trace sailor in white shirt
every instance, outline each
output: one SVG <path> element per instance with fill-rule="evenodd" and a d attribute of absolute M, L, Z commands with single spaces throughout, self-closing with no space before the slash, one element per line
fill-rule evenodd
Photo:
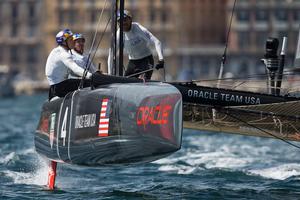
<path fill-rule="evenodd" d="M 74 73 L 78 76 L 83 76 L 84 70 L 75 63 L 70 52 L 70 50 L 74 48 L 73 33 L 68 29 L 59 32 L 56 36 L 56 41 L 58 46 L 52 50 L 47 59 L 46 68 L 45 70 L 46 76 L 50 86 L 49 95 L 49 100 L 55 96 L 64 97 L 68 93 L 77 89 L 80 83 L 80 79 L 68 79 L 70 72 Z M 86 78 L 88 79 L 93 75 L 88 71 Z M 85 86 L 89 85 L 90 81 L 85 82 Z"/>
<path fill-rule="evenodd" d="M 75 43 L 75 45 L 74 49 L 71 50 L 73 59 L 77 65 L 84 69 L 87 67 L 88 67 L 90 73 L 93 73 L 97 71 L 93 63 L 92 64 L 90 57 L 88 60 L 88 56 L 84 54 L 84 51 L 85 39 L 83 35 L 79 33 L 75 33 L 73 36 L 73 39 Z M 69 78 L 82 78 L 71 72 L 69 76 Z"/>
<path fill-rule="evenodd" d="M 156 69 L 164 68 L 164 61 L 161 43 L 155 36 L 144 27 L 138 23 L 132 21 L 132 17 L 130 13 L 126 10 L 124 12 L 124 20 L 123 24 L 124 30 L 124 47 L 125 53 L 127 53 L 129 57 L 129 61 L 125 72 L 125 76 L 129 76 L 129 75 L 149 69 L 154 67 L 154 61 L 151 49 L 151 46 L 155 46 L 156 51 L 159 59 L 157 66 L 156 64 Z M 109 74 L 112 70 L 112 63 L 111 61 L 112 53 L 110 49 L 108 61 L 109 69 Z M 152 71 L 146 73 L 145 79 L 151 79 Z M 120 29 L 117 32 L 117 40 L 119 44 L 120 33 Z M 118 16 L 119 21 L 120 16 Z"/>

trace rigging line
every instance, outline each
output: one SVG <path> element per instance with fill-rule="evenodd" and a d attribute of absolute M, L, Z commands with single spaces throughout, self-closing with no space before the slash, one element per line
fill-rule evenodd
<path fill-rule="evenodd" d="M 147 72 L 152 71 L 155 69 L 153 68 L 146 70 L 136 73 L 132 74 L 128 76 L 125 77 L 127 78 L 131 78 L 135 76 L 142 75 Z"/>
<path fill-rule="evenodd" d="M 211 81 L 226 80 L 232 80 L 247 79 L 253 79 L 255 78 L 268 76 L 270 74 L 263 73 L 265 74 L 254 74 L 243 77 L 234 77 L 226 78 L 206 79 L 200 79 L 192 80 L 192 82 Z M 283 75 L 293 75 L 288 73 L 287 73 L 283 73 Z"/>
<path fill-rule="evenodd" d="M 246 83 L 248 81 L 243 81 L 239 83 L 231 88 L 231 89 L 235 89 L 240 86 Z"/>
<path fill-rule="evenodd" d="M 143 74 L 148 72 L 151 71 L 155 70 L 155 66 L 154 68 L 153 65 L 149 65 L 151 64 L 148 65 L 149 69 L 139 72 L 126 76 L 128 78 Z"/>
<path fill-rule="evenodd" d="M 223 57 L 224 55 L 224 60 L 222 60 L 225 65 L 227 50 L 229 41 L 229 37 L 232 25 L 233 14 L 234 14 L 236 4 L 236 0 L 234 2 L 234 3 L 231 15 L 229 28 L 227 34 L 225 47 Z"/>
<path fill-rule="evenodd" d="M 90 58 L 95 42 L 98 32 L 98 31 L 100 24 L 101 20 L 102 22 L 102 17 L 105 9 L 106 7 L 107 0 L 105 0 L 105 2 L 98 20 L 95 32 L 93 38 L 91 46 L 89 50 L 89 51 L 86 63 L 85 62 L 85 66 L 83 74 L 81 81 L 79 85 L 79 88 L 82 88 L 83 87 L 83 83 L 88 71 L 89 71 L 89 69 L 91 65 L 93 59 L 90 59 Z"/>
<path fill-rule="evenodd" d="M 254 74 L 243 77 L 235 77 L 225 78 L 205 79 L 197 79 L 188 81 L 189 82 L 193 83 L 194 82 L 207 82 L 211 81 L 226 80 L 232 80 L 249 79 L 253 79 L 261 77 L 266 77 L 270 74 L 269 73 L 265 73 L 263 74 Z M 288 72 L 284 73 L 283 74 L 283 75 L 287 76 L 291 76 L 294 74 L 291 74 Z M 183 83 L 188 82 L 186 81 L 176 81 L 175 82 L 179 83 L 181 82 L 185 82 Z"/>
<path fill-rule="evenodd" d="M 300 132 L 293 124 L 289 123 L 289 124 L 296 132 L 300 133 Z"/>
<path fill-rule="evenodd" d="M 103 38 L 109 24 L 111 20 L 111 16 L 109 19 L 110 20 L 108 20 L 104 30 L 102 33 L 102 34 L 96 48 L 94 53 L 91 59 L 92 60 L 93 60 L 96 54 L 97 50 L 98 49 L 101 42 Z M 88 72 L 88 70 L 85 70 L 84 76 L 82 77 L 81 82 L 79 88 L 82 88 L 83 86 L 83 82 Z M 91 64 L 91 62 L 90 62 L 88 68 Z"/>
<path fill-rule="evenodd" d="M 233 108 L 227 107 L 226 110 L 234 112 L 236 112 L 248 114 L 258 114 L 263 115 L 269 117 L 273 117 L 274 115 L 278 117 L 286 118 L 290 120 L 296 120 L 296 121 L 300 119 L 300 116 L 298 115 L 292 115 L 277 113 L 272 112 L 268 111 L 258 110 L 248 110 L 254 105 L 250 105 L 248 106 L 240 106 L 243 108 Z M 279 105 L 280 107 L 280 103 L 276 105 Z M 268 105 L 267 103 L 266 105 Z"/>
<path fill-rule="evenodd" d="M 97 37 L 100 24 L 101 20 L 102 22 L 102 18 L 105 8 L 106 10 L 106 6 L 107 0 L 105 0 L 105 2 L 100 15 L 97 23 L 96 30 L 94 33 L 93 39 L 89 52 L 87 61 L 85 69 L 86 68 L 88 67 L 88 70 L 90 66 L 93 59 L 89 60 L 90 56 L 92 52 L 93 47 L 94 49 L 95 40 L 96 42 L 96 37 Z"/>
<path fill-rule="evenodd" d="M 224 66 L 226 61 L 226 57 L 229 40 L 229 37 L 232 25 L 233 14 L 234 14 L 236 4 L 236 0 L 235 0 L 233 6 L 231 14 L 229 26 L 226 38 L 226 41 L 224 51 L 222 57 L 222 58 L 219 74 L 218 78 L 221 79 L 222 77 Z M 220 79 L 218 82 L 218 85 L 220 85 Z"/>
<path fill-rule="evenodd" d="M 201 81 L 209 81 L 224 80 L 232 80 L 247 79 L 252 79 L 260 77 L 266 77 L 270 74 L 265 73 L 267 74 L 254 74 L 243 77 L 232 77 L 228 78 L 214 79 L 198 80 Z M 288 75 L 290 74 L 285 74 Z"/>
<path fill-rule="evenodd" d="M 102 18 L 104 10 L 106 7 L 107 0 L 105 0 L 105 2 L 104 7 L 103 7 L 97 23 L 96 30 L 94 34 L 92 44 L 89 51 L 89 54 L 91 54 L 92 50 L 93 49 L 97 34 L 98 34 L 98 30 L 99 28 L 100 22 Z"/>
<path fill-rule="evenodd" d="M 103 38 L 109 24 L 111 20 L 111 16 L 109 19 L 110 20 L 108 20 L 104 30 L 102 33 L 102 34 L 96 48 L 94 53 L 91 59 L 92 60 L 93 60 L 96 54 L 97 50 L 98 49 L 101 42 Z M 88 70 L 85 70 L 85 71 L 80 83 L 79 88 L 83 88 L 83 83 L 86 76 L 88 72 Z M 90 67 L 91 63 L 90 61 L 88 68 Z"/>
<path fill-rule="evenodd" d="M 94 53 L 91 59 L 91 62 L 93 60 L 100 45 L 103 39 L 104 35 L 111 20 L 111 17 L 110 17 L 107 22 L 103 31 L 100 37 L 100 40 L 99 40 Z M 90 61 L 89 65 L 90 67 L 91 63 Z"/>
<path fill-rule="evenodd" d="M 290 142 L 286 140 L 285 139 L 275 135 L 267 131 L 266 131 L 259 127 L 251 124 L 237 117 L 226 112 L 222 112 L 225 114 L 229 116 L 230 117 L 234 118 L 234 119 L 243 123 L 251 127 L 261 131 L 267 134 L 268 135 L 280 140 L 298 149 L 300 149 L 300 146 L 297 145 L 292 143 L 293 142 Z"/>
<path fill-rule="evenodd" d="M 252 75 L 245 77 L 237 77 L 225 78 L 217 79 L 219 78 L 213 79 L 199 79 L 193 80 L 190 82 L 200 82 L 211 81 L 226 80 L 233 80 L 248 79 L 252 79 L 260 77 L 263 77 L 267 75 L 265 74 L 258 74 L 256 75 Z"/>

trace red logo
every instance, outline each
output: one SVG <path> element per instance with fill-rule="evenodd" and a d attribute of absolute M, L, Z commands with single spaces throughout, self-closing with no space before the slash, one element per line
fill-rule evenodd
<path fill-rule="evenodd" d="M 152 107 L 148 106 L 143 106 L 138 108 L 137 115 L 137 125 L 144 125 L 144 126 L 149 124 L 156 125 L 160 125 L 167 124 L 169 121 L 168 117 L 172 108 L 171 105 L 159 105 L 157 106 Z"/>

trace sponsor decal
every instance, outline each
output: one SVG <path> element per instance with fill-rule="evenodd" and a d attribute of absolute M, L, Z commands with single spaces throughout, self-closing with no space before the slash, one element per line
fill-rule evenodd
<path fill-rule="evenodd" d="M 172 110 L 172 106 L 167 104 L 165 105 L 158 105 L 153 107 L 151 106 L 142 106 L 138 108 L 137 115 L 137 121 L 136 119 L 137 125 L 143 125 L 144 127 L 149 124 L 152 125 L 161 125 L 168 124 L 169 120 L 170 111 Z"/>
<path fill-rule="evenodd" d="M 224 93 L 212 92 L 208 91 L 196 90 L 190 90 L 192 89 L 188 90 L 188 96 L 192 98 L 199 98 L 209 100 L 222 101 L 227 102 L 231 102 L 238 103 L 255 105 L 256 104 L 260 104 L 260 98 L 253 96 L 246 96 L 234 94 Z"/>
<path fill-rule="evenodd" d="M 174 94 L 165 94 L 153 96 L 149 96 L 143 99 L 135 109 L 136 110 L 135 115 L 135 120 L 136 130 L 138 134 L 145 135 L 154 136 L 159 138 L 164 139 L 172 143 L 177 144 L 177 135 L 181 134 L 181 128 L 182 118 L 180 114 L 182 115 L 182 97 L 180 93 Z"/>
<path fill-rule="evenodd" d="M 43 133 L 48 135 L 49 129 L 49 116 L 44 116 L 46 115 L 42 116 L 41 123 L 40 122 L 39 128 Z"/>
<path fill-rule="evenodd" d="M 88 128 L 96 126 L 96 114 L 84 114 L 86 115 L 82 115 L 76 116 L 75 121 L 75 129 Z"/>
<path fill-rule="evenodd" d="M 49 136 L 50 146 L 52 150 L 54 138 L 55 122 L 56 118 L 56 113 L 52 113 L 51 115 L 50 126 L 50 132 Z"/>
<path fill-rule="evenodd" d="M 104 137 L 108 136 L 109 130 L 109 120 L 110 106 L 110 102 L 108 98 L 104 98 L 102 101 L 100 115 L 98 131 L 98 136 L 100 137 Z"/>

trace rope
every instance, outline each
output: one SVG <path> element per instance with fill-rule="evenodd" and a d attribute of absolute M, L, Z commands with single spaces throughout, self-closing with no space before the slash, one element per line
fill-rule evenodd
<path fill-rule="evenodd" d="M 110 22 L 111 18 L 108 19 L 110 20 L 108 20 L 104 30 L 102 33 L 102 36 L 101 34 L 100 39 L 95 50 L 93 55 L 91 59 L 91 62 L 88 62 L 89 60 L 89 58 L 91 54 L 89 55 L 88 59 L 87 63 L 89 64 L 85 69 L 84 74 L 81 81 L 79 88 L 82 88 L 83 86 L 83 82 L 88 72 L 89 67 L 90 68 L 92 61 L 94 58 L 96 54 L 98 47 L 99 49 L 100 43 L 101 43 L 105 33 Z"/>
<path fill-rule="evenodd" d="M 111 16 L 108 20 L 104 30 L 103 31 L 100 37 L 100 39 L 98 43 L 94 53 L 91 60 L 93 60 L 96 54 L 97 50 L 99 47 L 101 43 L 105 33 L 110 22 L 111 20 Z M 90 64 L 89 67 L 91 64 L 90 62 Z"/>
<path fill-rule="evenodd" d="M 261 131 L 261 132 L 265 133 L 270 136 L 280 140 L 298 149 L 300 149 L 300 146 L 296 145 L 291 142 L 288 141 L 283 138 L 277 136 L 269 132 L 264 130 L 261 128 L 251 124 L 243 120 L 242 119 L 235 116 L 226 112 L 222 112 L 232 118 L 245 124 L 251 127 Z"/>
<path fill-rule="evenodd" d="M 104 6 L 101 11 L 101 13 L 98 20 L 95 33 L 94 34 L 91 46 L 89 50 L 88 56 L 87 59 L 85 66 L 84 72 L 80 83 L 79 86 L 79 88 L 81 88 L 83 87 L 83 83 L 86 76 L 92 63 L 92 61 L 94 57 L 94 55 L 91 60 L 90 57 L 92 52 L 92 48 L 93 50 L 94 46 L 98 32 L 98 31 L 100 24 L 101 20 L 102 22 L 102 17 L 105 9 L 106 7 L 107 0 L 105 0 Z M 99 44 L 95 50 L 95 52 L 97 51 Z M 105 33 L 106 29 L 106 27 L 104 31 Z M 100 39 L 100 43 L 101 41 L 103 39 Z M 107 20 L 110 21 L 110 20 L 111 19 Z"/>
<path fill-rule="evenodd" d="M 263 78 L 268 76 L 269 74 L 270 73 L 266 73 L 262 74 L 254 74 L 246 76 L 236 77 L 225 78 L 207 79 L 200 79 L 192 80 L 192 82 L 207 82 L 211 81 L 226 80 L 241 80 L 241 79 L 243 80 L 248 79 Z M 289 73 L 288 72 L 288 71 L 287 71 L 282 74 L 284 75 L 293 75 Z"/>
<path fill-rule="evenodd" d="M 164 66 L 163 70 L 164 76 L 164 80 L 166 83 L 166 71 Z"/>
<path fill-rule="evenodd" d="M 103 7 L 100 15 L 98 20 L 96 30 L 94 34 L 92 44 L 89 51 L 89 56 L 91 54 L 92 50 L 93 49 L 97 34 L 98 34 L 98 30 L 100 23 L 101 20 L 103 15 L 104 10 L 106 7 L 107 0 L 105 0 L 105 2 L 104 7 Z"/>
<path fill-rule="evenodd" d="M 236 2 L 236 0 L 234 2 L 234 3 L 231 14 L 230 22 L 229 27 L 226 38 L 226 42 L 223 55 L 222 58 L 221 66 L 220 67 L 219 74 L 218 78 L 219 78 L 218 82 L 218 86 L 216 87 L 219 87 L 221 78 L 222 78 L 224 66 L 226 61 L 227 50 L 229 41 L 229 37 L 232 25 L 232 21 L 235 8 Z"/>
<path fill-rule="evenodd" d="M 132 77 L 143 74 L 150 71 L 152 71 L 156 68 L 151 68 L 137 73 L 132 74 L 128 76 L 125 76 L 128 78 Z"/>
<path fill-rule="evenodd" d="M 106 32 L 108 25 L 110 22 L 111 18 L 109 18 L 109 19 L 101 36 L 96 48 L 91 60 L 93 60 L 96 54 L 97 50 L 98 49 L 101 42 L 104 36 L 105 31 Z M 81 85 L 80 83 L 80 88 L 84 87 L 83 86 L 83 82 L 88 72 L 88 70 L 85 70 L 84 76 L 82 78 Z M 89 69 L 90 65 L 91 67 L 91 62 L 90 62 L 88 67 L 85 69 Z"/>

